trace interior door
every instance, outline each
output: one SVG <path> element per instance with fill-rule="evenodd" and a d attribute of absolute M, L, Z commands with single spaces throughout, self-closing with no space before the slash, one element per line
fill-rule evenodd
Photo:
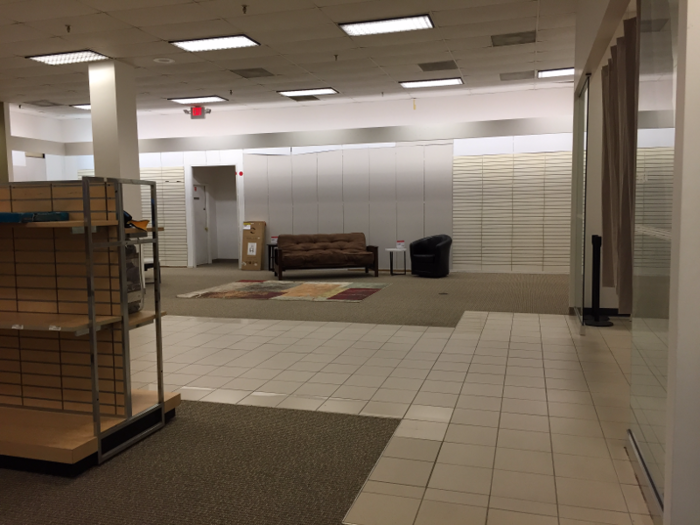
<path fill-rule="evenodd" d="M 194 234 L 195 246 L 195 266 L 210 264 L 209 255 L 209 234 L 207 212 L 207 206 L 206 187 L 202 185 L 195 185 L 193 193 L 194 205 L 194 212 L 195 230 Z"/>

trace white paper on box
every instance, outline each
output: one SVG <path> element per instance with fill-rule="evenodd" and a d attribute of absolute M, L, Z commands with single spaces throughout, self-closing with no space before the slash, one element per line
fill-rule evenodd
<path fill-rule="evenodd" d="M 252 225 L 244 225 L 244 230 L 250 230 L 252 229 Z"/>
<path fill-rule="evenodd" d="M 248 246 L 247 255 L 251 256 L 255 256 L 257 252 L 257 243 L 248 243 Z"/>

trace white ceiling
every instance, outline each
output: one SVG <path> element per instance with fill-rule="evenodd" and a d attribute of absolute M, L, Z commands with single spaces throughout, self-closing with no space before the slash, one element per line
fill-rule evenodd
<path fill-rule="evenodd" d="M 217 94 L 230 100 L 229 105 L 247 107 L 299 104 L 346 103 L 350 101 L 386 98 L 411 98 L 481 91 L 546 87 L 542 80 L 501 81 L 499 74 L 574 66 L 575 0 L 0 0 L 0 100 L 18 103 L 45 100 L 67 105 L 89 102 L 87 65 L 49 66 L 24 58 L 31 55 L 90 49 L 135 66 L 136 70 L 139 110 L 168 110 L 175 105 L 166 98 Z M 349 37 L 338 27 L 338 23 L 397 17 L 430 13 L 436 29 L 373 36 Z M 245 34 L 263 45 L 257 47 L 188 54 L 167 41 L 230 35 Z M 331 86 L 341 93 L 315 102 L 296 102 L 277 95 L 278 90 L 314 88 Z M 466 85 L 456 88 L 435 88 L 428 90 L 404 90 L 398 81 L 456 77 L 461 75 Z M 490 35 L 537 30 L 537 43 L 493 48 Z M 455 60 L 460 70 L 423 72 L 419 63 Z M 232 69 L 265 68 L 275 76 L 247 79 L 232 73 Z M 80 109 L 54 108 L 51 113 L 76 114 Z M 154 58 L 172 58 L 174 64 L 155 64 Z"/>

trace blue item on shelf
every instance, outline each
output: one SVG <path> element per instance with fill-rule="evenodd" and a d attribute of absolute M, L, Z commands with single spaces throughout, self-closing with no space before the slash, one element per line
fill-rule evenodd
<path fill-rule="evenodd" d="M 0 223 L 19 224 L 33 222 L 60 222 L 69 220 L 69 212 L 2 212 L 0 215 Z"/>

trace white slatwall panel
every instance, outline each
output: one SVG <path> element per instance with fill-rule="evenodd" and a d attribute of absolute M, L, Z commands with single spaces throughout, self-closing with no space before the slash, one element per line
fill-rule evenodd
<path fill-rule="evenodd" d="M 245 169 L 245 221 L 262 221 L 269 224 L 268 171 L 268 156 L 245 154 L 243 162 Z M 267 234 L 268 240 L 270 235 L 268 230 Z"/>
<path fill-rule="evenodd" d="M 453 143 L 439 145 L 424 146 L 424 184 L 425 214 L 424 224 L 425 236 L 441 234 L 452 235 L 453 216 L 452 211 L 453 200 L 452 196 L 453 176 L 452 160 L 454 149 Z"/>
<path fill-rule="evenodd" d="M 292 156 L 292 191 L 293 213 L 293 234 L 318 234 L 318 186 L 317 182 L 318 166 L 317 155 L 313 154 Z"/>
<path fill-rule="evenodd" d="M 343 151 L 343 189 L 344 211 L 344 233 L 363 232 L 368 238 L 370 221 L 369 212 L 369 149 L 350 149 Z"/>
<path fill-rule="evenodd" d="M 397 232 L 397 240 L 404 240 L 407 247 L 412 242 L 424 237 L 424 148 L 410 146 L 397 148 L 396 167 Z M 410 257 L 407 257 L 407 264 L 410 268 Z"/>
<path fill-rule="evenodd" d="M 268 181 L 269 187 L 268 191 L 269 203 L 269 222 L 267 225 L 267 236 L 278 236 L 282 234 L 293 234 L 293 212 L 292 189 L 292 161 L 291 156 L 268 156 Z"/>
<path fill-rule="evenodd" d="M 570 269 L 571 215 L 572 152 L 545 153 L 544 199 L 545 197 L 544 209 L 545 213 L 544 236 L 545 247 L 544 252 L 544 271 L 548 273 L 568 273 Z"/>
<path fill-rule="evenodd" d="M 339 150 L 330 152 L 319 153 L 317 157 L 318 161 L 318 186 L 317 190 L 318 200 L 319 228 L 317 232 L 328 234 L 344 232 L 343 174 L 343 152 Z"/>
<path fill-rule="evenodd" d="M 386 268 L 390 266 L 389 255 L 385 248 L 396 247 L 397 223 L 396 178 L 396 148 L 378 148 L 369 150 L 369 169 L 370 175 L 369 180 L 370 184 L 369 193 L 370 221 L 368 244 L 379 247 L 379 263 L 381 268 Z"/>
<path fill-rule="evenodd" d="M 152 180 L 156 182 L 159 226 L 166 229 L 159 234 L 160 242 L 160 255 L 161 265 L 165 267 L 186 267 L 188 260 L 185 184 L 185 176 L 183 167 L 150 168 L 141 170 L 141 179 L 146 180 Z M 142 187 L 142 216 L 151 220 L 150 188 Z M 148 245 L 144 251 L 146 257 L 151 257 L 151 250 Z"/>
<path fill-rule="evenodd" d="M 564 273 L 569 271 L 569 253 L 571 152 L 468 156 L 455 157 L 453 179 L 453 259 L 455 270 L 526 273 L 531 272 Z"/>
<path fill-rule="evenodd" d="M 674 148 L 647 148 L 638 150 L 638 156 L 635 222 L 636 226 L 635 245 L 635 274 L 667 274 L 670 267 L 671 243 L 674 155 Z"/>

